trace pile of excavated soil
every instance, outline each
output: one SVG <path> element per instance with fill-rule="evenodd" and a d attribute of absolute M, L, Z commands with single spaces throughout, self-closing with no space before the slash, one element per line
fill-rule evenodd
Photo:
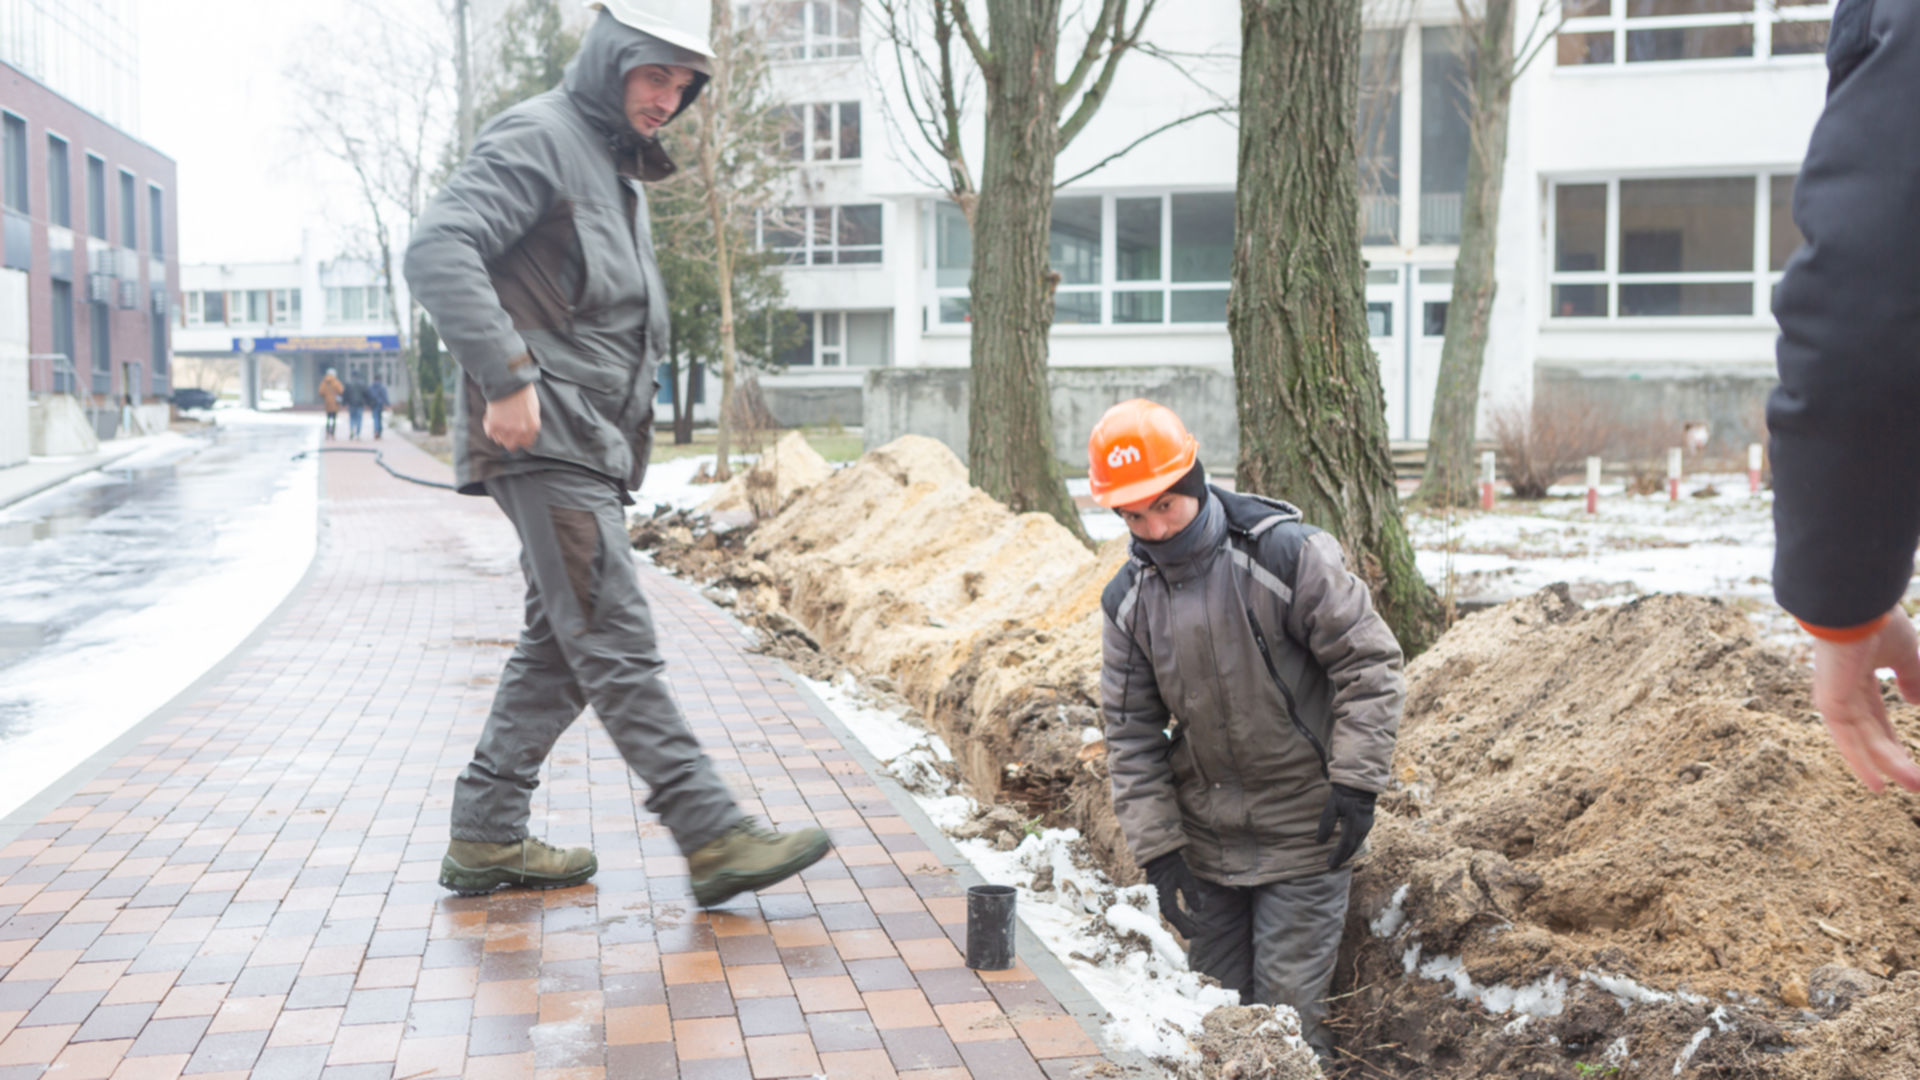
<path fill-rule="evenodd" d="M 1382 798 L 1370 865 L 1357 876 L 1342 966 L 1341 1026 L 1371 1064 L 1351 1075 L 1437 1078 L 1574 1076 L 1575 1066 L 1618 1066 L 1617 1076 L 1920 1077 L 1920 973 L 1920 796 L 1867 793 L 1837 757 L 1807 698 L 1805 672 L 1759 641 L 1746 618 L 1711 599 L 1662 595 L 1590 611 L 1549 589 L 1464 620 L 1412 665 L 1396 763 L 1400 789 Z M 1519 1023 L 1457 996 L 1454 983 L 1429 980 L 1449 965 L 1441 957 L 1457 957 L 1474 987 L 1568 985 L 1560 1011 Z M 1909 742 L 1920 736 L 1920 713 L 1903 705 L 1892 710 Z M 1642 995 L 1616 976 L 1667 994 L 1665 1001 Z M 1398 916 L 1376 921 L 1404 885 Z"/>
<path fill-rule="evenodd" d="M 907 435 L 776 499 L 783 508 L 748 528 L 721 529 L 695 515 L 667 514 L 634 525 L 633 540 L 665 566 L 711 584 L 707 594 L 764 631 L 768 648 L 813 677 L 829 677 L 844 664 L 900 695 L 946 740 L 980 800 L 1006 802 L 1052 826 L 1079 828 L 1102 866 L 1122 884 L 1138 878 L 1113 815 L 1102 747 L 1086 743 L 1085 728 L 1099 728 L 1100 594 L 1127 556 L 1124 540 L 1090 552 L 1066 528 L 1042 513 L 1017 514 L 968 483 L 965 465 L 937 440 Z M 802 443 L 785 451 L 790 462 L 804 460 Z M 804 476 L 807 468 L 787 466 L 780 476 Z M 725 494 L 709 507 L 734 507 Z"/>
<path fill-rule="evenodd" d="M 1201 1035 L 1196 1039 L 1199 1059 L 1180 1070 L 1177 1080 L 1314 1080 L 1321 1075 L 1311 1050 L 1298 1041 L 1298 1019 L 1290 1013 L 1277 1016 L 1270 1006 L 1225 1006 L 1212 1011 L 1203 1019 Z"/>
<path fill-rule="evenodd" d="M 799 494 L 826 479 L 833 471 L 832 466 L 797 432 L 789 432 L 778 441 L 771 450 L 761 455 L 752 466 L 723 484 L 701 507 L 702 512 L 711 515 L 723 515 L 744 511 L 752 514 L 755 519 L 773 517 Z"/>

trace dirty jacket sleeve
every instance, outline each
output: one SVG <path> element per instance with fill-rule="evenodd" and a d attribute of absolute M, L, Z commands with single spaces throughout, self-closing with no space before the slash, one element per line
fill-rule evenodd
<path fill-rule="evenodd" d="M 475 380 L 487 401 L 497 400 L 536 380 L 538 371 L 523 359 L 529 352 L 491 283 L 487 264 L 508 252 L 547 212 L 555 199 L 557 151 L 549 134 L 527 117 L 505 114 L 478 137 L 473 150 L 422 214 L 406 253 L 404 271 L 412 293 L 432 316 L 438 333 L 464 371 Z"/>
<path fill-rule="evenodd" d="M 1774 294 L 1779 381 L 1767 413 L 1774 473 L 1775 595 L 1782 607 L 1811 625 L 1844 629 L 1872 621 L 1898 603 L 1912 575 L 1920 521 L 1920 306 L 1920 27 L 1920 4 L 1907 0 L 1845 0 L 1835 11 L 1828 51 L 1829 92 L 1795 187 L 1793 215 L 1805 239 Z"/>
<path fill-rule="evenodd" d="M 1346 569 L 1341 548 L 1331 534 L 1315 531 L 1301 548 L 1295 570 L 1288 631 L 1314 655 L 1332 683 L 1332 718 L 1328 776 L 1333 783 L 1381 793 L 1390 786 L 1392 756 L 1405 694 L 1402 651 L 1386 622 L 1373 607 L 1366 584 Z"/>
<path fill-rule="evenodd" d="M 1160 695 L 1150 659 L 1122 623 L 1127 614 L 1115 603 L 1104 604 L 1101 689 L 1109 767 L 1116 816 L 1138 865 L 1186 845 L 1170 759 L 1171 744 L 1166 733 L 1170 714 Z"/>

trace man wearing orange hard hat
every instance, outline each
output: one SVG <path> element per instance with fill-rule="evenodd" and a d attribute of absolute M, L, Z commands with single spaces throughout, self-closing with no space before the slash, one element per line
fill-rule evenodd
<path fill-rule="evenodd" d="M 1195 440 L 1171 409 L 1137 398 L 1109 409 L 1088 440 L 1091 486 L 1095 501 L 1118 512 L 1132 532 L 1131 557 L 1105 589 L 1102 694 L 1115 809 L 1133 855 L 1158 893 L 1162 916 L 1190 942 L 1190 965 L 1253 1003 L 1285 1004 L 1299 1011 L 1303 1036 L 1324 1060 L 1333 1052 L 1325 1004 L 1344 925 L 1354 858 L 1372 825 L 1374 796 L 1386 788 L 1404 691 L 1402 651 L 1332 536 L 1305 523 L 1289 503 L 1209 486 Z"/>

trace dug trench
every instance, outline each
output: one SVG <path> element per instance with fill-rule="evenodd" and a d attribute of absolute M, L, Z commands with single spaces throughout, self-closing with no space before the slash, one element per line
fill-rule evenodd
<path fill-rule="evenodd" d="M 1394 774 L 1356 880 L 1334 994 L 1342 1077 L 1445 1080 L 1684 1076 L 1768 1080 L 1920 1079 L 1920 797 L 1869 793 L 1840 765 L 1806 696 L 1804 672 L 1759 639 L 1745 616 L 1708 598 L 1662 595 L 1588 609 L 1553 588 L 1464 619 L 1411 665 Z M 790 439 L 698 512 L 637 518 L 632 537 L 660 565 L 695 580 L 760 632 L 766 648 L 818 679 L 852 671 L 879 694 L 895 696 L 952 747 L 959 776 L 1001 819 L 1080 829 L 1091 857 L 1119 883 L 1139 880 L 1111 810 L 1097 702 L 1100 590 L 1126 556 L 1120 541 L 1091 553 L 1044 515 L 1016 515 L 966 483 L 964 466 L 938 442 L 907 437 L 835 472 Z M 1199 1037 L 1199 1075 L 1284 1076 L 1278 1055 L 1243 1052 L 1247 1024 L 1224 1016 Z M 1902 736 L 1920 743 L 1920 711 L 1889 705 Z"/>

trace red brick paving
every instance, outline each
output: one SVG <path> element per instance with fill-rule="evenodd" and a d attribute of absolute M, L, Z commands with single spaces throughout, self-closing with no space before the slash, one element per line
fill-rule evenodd
<path fill-rule="evenodd" d="M 522 588 L 510 530 L 491 503 L 399 483 L 359 455 L 323 458 L 322 550 L 294 600 L 193 699 L 177 705 L 133 748 L 0 851 L 0 1080 L 225 1077 L 421 1080 L 433 1076 L 721 1080 L 825 1075 L 836 1080 L 947 1080 L 1078 1075 L 1098 1051 L 1027 967 L 979 976 L 962 966 L 962 889 L 773 661 L 748 653 L 735 626 L 680 583 L 643 570 L 676 689 L 695 729 L 748 811 L 790 826 L 815 822 L 833 833 L 838 853 L 786 884 L 704 914 L 689 901 L 685 865 L 598 723 L 580 722 L 560 741 L 535 802 L 535 831 L 554 843 L 594 845 L 602 870 L 588 887 L 456 899 L 435 884 L 453 779 L 468 758 L 519 621 Z M 446 470 L 404 441 L 381 444 L 402 471 L 443 476 Z"/>

